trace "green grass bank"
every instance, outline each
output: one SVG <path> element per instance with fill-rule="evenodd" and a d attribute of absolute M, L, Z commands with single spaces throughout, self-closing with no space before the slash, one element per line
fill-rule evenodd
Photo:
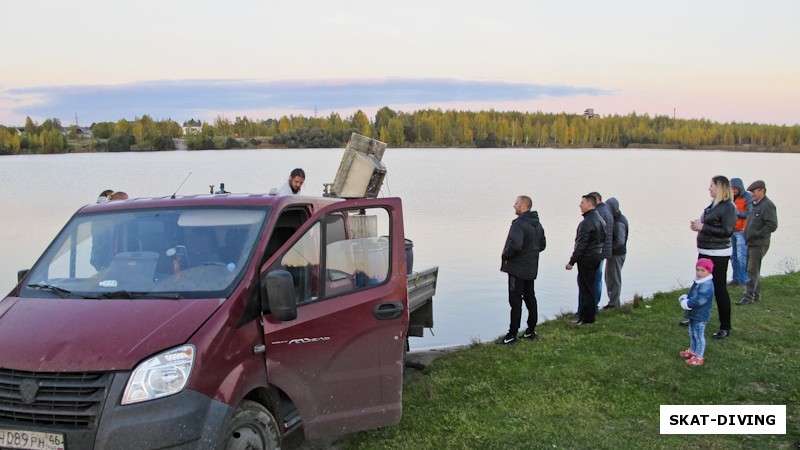
<path fill-rule="evenodd" d="M 540 325 L 540 339 L 507 346 L 490 343 L 476 344 L 438 358 L 419 375 L 405 384 L 403 420 L 396 426 L 355 434 L 338 443 L 347 449 L 649 449 L 798 449 L 800 445 L 800 358 L 799 310 L 800 272 L 764 278 L 761 302 L 745 306 L 733 305 L 731 337 L 719 341 L 710 337 L 719 324 L 715 306 L 707 330 L 706 365 L 699 367 L 686 366 L 678 353 L 690 346 L 687 328 L 677 326 L 682 314 L 677 298 L 684 290 L 662 293 L 616 310 L 600 312 L 597 324 L 578 328 L 566 316 Z M 666 404 L 736 405 L 755 404 L 787 406 L 786 435 L 660 435 L 659 406 Z M 733 303 L 742 296 L 740 288 L 730 288 Z"/>

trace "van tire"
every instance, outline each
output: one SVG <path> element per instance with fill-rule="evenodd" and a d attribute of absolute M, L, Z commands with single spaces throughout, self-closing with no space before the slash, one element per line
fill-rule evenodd
<path fill-rule="evenodd" d="M 251 400 L 244 400 L 236 409 L 226 428 L 223 449 L 228 450 L 241 450 L 250 449 L 277 450 L 281 448 L 281 439 L 276 421 L 273 416 L 263 405 Z"/>

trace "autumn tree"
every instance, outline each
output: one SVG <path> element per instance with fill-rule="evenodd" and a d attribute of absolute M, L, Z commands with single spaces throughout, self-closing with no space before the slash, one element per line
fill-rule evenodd
<path fill-rule="evenodd" d="M 19 153 L 20 149 L 20 139 L 15 129 L 0 126 L 0 154 L 4 155 L 15 154 Z"/>
<path fill-rule="evenodd" d="M 354 115 L 351 122 L 353 127 L 358 131 L 358 133 L 364 136 L 371 137 L 373 133 L 373 131 L 368 118 L 364 112 L 359 109 Z"/>
<path fill-rule="evenodd" d="M 385 106 L 377 111 L 374 123 L 374 127 L 379 130 L 385 127 L 388 129 L 388 125 L 390 120 L 397 117 L 397 113 L 388 107 Z"/>
<path fill-rule="evenodd" d="M 403 123 L 401 120 L 395 117 L 390 119 L 387 126 L 385 128 L 387 131 L 386 136 L 388 145 L 394 147 L 399 147 L 405 145 L 405 137 Z"/>
<path fill-rule="evenodd" d="M 290 119 L 286 116 L 285 115 L 280 118 L 280 119 L 278 127 L 278 132 L 281 133 L 285 133 L 291 130 L 291 123 Z"/>
<path fill-rule="evenodd" d="M 93 123 L 90 128 L 94 137 L 100 139 L 108 139 L 114 134 L 115 124 L 112 122 L 99 122 L 97 123 Z"/>

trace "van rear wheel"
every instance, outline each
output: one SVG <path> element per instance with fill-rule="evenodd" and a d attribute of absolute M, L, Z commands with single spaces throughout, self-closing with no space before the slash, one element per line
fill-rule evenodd
<path fill-rule="evenodd" d="M 270 412 L 262 405 L 254 401 L 244 400 L 237 408 L 227 426 L 223 449 L 228 450 L 275 450 L 281 448 L 280 437 L 276 421 Z"/>

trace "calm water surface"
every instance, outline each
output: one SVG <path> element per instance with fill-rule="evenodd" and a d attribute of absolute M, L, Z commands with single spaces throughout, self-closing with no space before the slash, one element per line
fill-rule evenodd
<path fill-rule="evenodd" d="M 742 178 L 746 185 L 758 178 L 766 180 L 769 196 L 778 206 L 779 227 L 763 265 L 769 275 L 798 267 L 799 242 L 794 233 L 800 229 L 800 213 L 790 206 L 790 195 L 796 191 L 799 154 L 739 154 L 709 151 L 572 149 L 388 149 L 383 159 L 389 171 L 382 195 L 402 197 L 404 204 L 406 234 L 414 243 L 415 269 L 436 265 L 440 267 L 433 334 L 411 340 L 412 349 L 442 347 L 491 340 L 505 333 L 509 322 L 505 274 L 499 272 L 501 249 L 514 214 L 513 205 L 516 195 L 531 195 L 546 232 L 548 248 L 542 253 L 536 286 L 540 322 L 575 309 L 577 302 L 576 272 L 563 269 L 571 252 L 576 227 L 581 218 L 578 206 L 581 195 L 596 190 L 606 197 L 616 197 L 632 228 L 623 275 L 622 301 L 629 301 L 635 293 L 647 295 L 688 285 L 694 274 L 695 236 L 688 225 L 710 201 L 707 190 L 710 178 L 718 174 Z M 93 201 L 103 189 L 124 190 L 134 197 L 171 195 L 191 171 L 179 194 L 209 193 L 209 185 L 224 182 L 230 192 L 262 193 L 281 185 L 293 167 L 304 167 L 308 176 L 303 193 L 322 194 L 322 183 L 333 181 L 343 149 L 313 150 L 251 150 L 147 153 L 1 156 L 0 175 L 4 181 L 2 203 L 4 232 L 0 238 L 0 291 L 7 293 L 15 285 L 17 269 L 29 268 L 76 209 Z M 737 315 L 745 312 L 734 308 L 733 327 Z"/>

